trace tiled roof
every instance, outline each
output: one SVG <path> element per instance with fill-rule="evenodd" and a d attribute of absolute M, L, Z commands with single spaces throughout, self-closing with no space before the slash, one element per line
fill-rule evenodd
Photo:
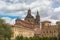
<path fill-rule="evenodd" d="M 34 29 L 34 26 L 28 22 L 21 20 L 19 21 L 22 26 L 27 28 Z"/>
<path fill-rule="evenodd" d="M 52 23 L 49 21 L 44 21 L 41 23 Z"/>

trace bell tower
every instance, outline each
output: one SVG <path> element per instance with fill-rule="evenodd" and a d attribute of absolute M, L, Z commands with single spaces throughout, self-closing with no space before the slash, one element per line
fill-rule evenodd
<path fill-rule="evenodd" d="M 25 21 L 30 22 L 28 23 L 34 24 L 34 18 L 31 14 L 31 10 L 29 9 L 27 13 L 28 13 L 26 17 L 25 16 Z"/>
<path fill-rule="evenodd" d="M 31 14 L 31 10 L 29 8 L 27 16 L 30 16 L 28 17 L 33 16 Z"/>
<path fill-rule="evenodd" d="M 38 10 L 37 13 L 35 21 L 35 25 L 39 27 L 40 27 L 40 16 Z"/>

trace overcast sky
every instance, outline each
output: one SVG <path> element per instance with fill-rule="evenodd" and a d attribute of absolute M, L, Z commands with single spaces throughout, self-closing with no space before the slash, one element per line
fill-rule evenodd
<path fill-rule="evenodd" d="M 27 10 L 30 8 L 32 12 L 33 17 L 35 15 L 36 15 L 37 10 L 38 10 L 41 17 L 41 21 L 48 20 L 52 22 L 52 24 L 55 24 L 55 22 L 60 20 L 60 0 L 0 0 L 0 18 L 5 19 L 7 23 L 14 24 L 15 22 L 16 17 L 17 18 L 24 19 L 24 18 L 27 14 Z"/>

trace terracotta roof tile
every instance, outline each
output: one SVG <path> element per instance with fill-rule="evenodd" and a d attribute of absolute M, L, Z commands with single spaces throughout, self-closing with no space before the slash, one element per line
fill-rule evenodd
<path fill-rule="evenodd" d="M 44 21 L 41 23 L 52 23 L 49 21 Z"/>

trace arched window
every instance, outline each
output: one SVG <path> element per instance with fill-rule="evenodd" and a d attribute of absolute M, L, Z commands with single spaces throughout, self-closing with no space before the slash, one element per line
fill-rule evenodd
<path fill-rule="evenodd" d="M 54 29 L 54 34 L 56 32 Z"/>
<path fill-rule="evenodd" d="M 45 33 L 45 31 L 42 32 Z"/>
<path fill-rule="evenodd" d="M 52 31 L 49 32 L 52 33 Z"/>
<path fill-rule="evenodd" d="M 48 34 L 48 31 L 47 32 Z"/>

